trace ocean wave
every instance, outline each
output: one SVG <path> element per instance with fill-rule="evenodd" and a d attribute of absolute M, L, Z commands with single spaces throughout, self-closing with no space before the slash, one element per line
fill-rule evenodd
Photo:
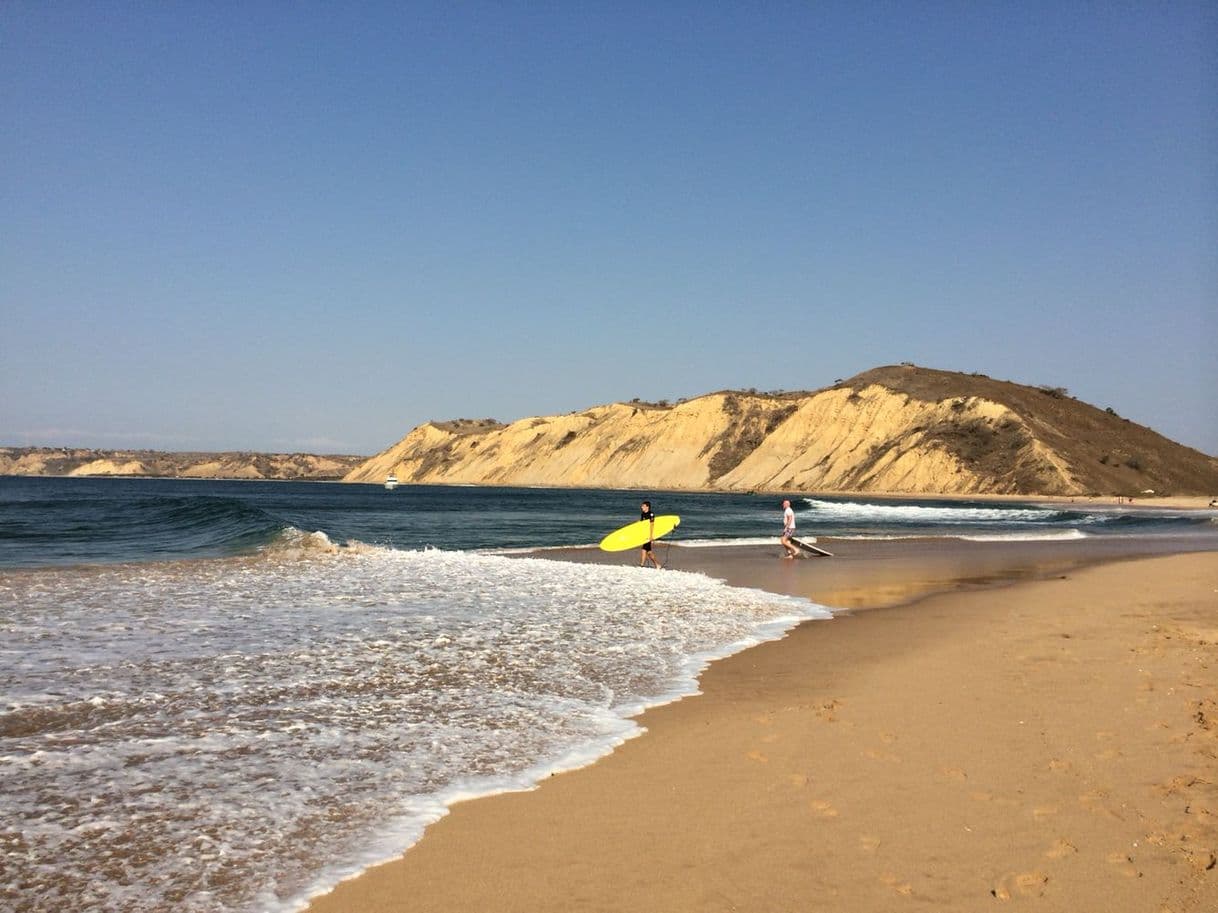
<path fill-rule="evenodd" d="M 319 530 L 309 532 L 290 526 L 280 530 L 266 543 L 259 548 L 258 552 L 263 555 L 282 558 L 305 557 L 318 554 L 335 554 L 342 550 L 358 553 L 379 550 L 383 547 L 355 540 L 336 543 L 323 531 Z"/>
<path fill-rule="evenodd" d="M 967 534 L 955 537 L 965 541 L 986 542 L 1043 541 L 1072 541 L 1090 538 L 1089 534 L 1077 529 L 1064 529 L 1066 530 L 1019 531 Z"/>
<path fill-rule="evenodd" d="M 160 559 L 168 557 L 208 557 L 237 554 L 270 543 L 291 524 L 242 498 L 208 495 L 159 495 L 155 496 L 119 496 L 6 503 L 0 534 L 19 563 L 26 553 L 45 563 L 49 551 L 55 564 Z"/>
<path fill-rule="evenodd" d="M 1203 512 L 1184 514 L 1168 511 L 1145 509 L 1138 509 L 1124 512 L 1110 511 L 1090 514 L 1080 522 L 1088 524 L 1102 525 L 1110 529 L 1119 530 L 1123 529 L 1140 530 L 1155 528 L 1193 528 L 1206 523 L 1214 518 Z"/>
<path fill-rule="evenodd" d="M 895 502 L 837 501 L 804 497 L 806 523 L 823 525 L 839 538 L 874 530 L 902 536 L 905 529 L 915 529 L 925 536 L 955 536 L 953 528 L 970 527 L 970 537 L 1000 532 L 1023 533 L 1057 530 L 1064 532 L 1059 538 L 1073 538 L 1079 527 L 1100 534 L 1133 533 L 1160 533 L 1164 531 L 1195 529 L 1209 520 L 1203 513 L 1182 513 L 1178 510 L 1089 506 L 1085 509 L 1027 505 L 995 505 L 972 502 L 924 504 L 911 504 Z"/>
<path fill-rule="evenodd" d="M 830 538 L 837 540 L 869 542 L 867 541 L 942 540 L 988 542 L 1019 541 L 1065 541 L 1091 538 L 1090 534 L 1076 529 L 1057 530 L 1048 529 L 1044 530 L 1019 530 L 988 532 L 911 531 L 904 533 L 836 533 Z"/>
<path fill-rule="evenodd" d="M 815 518 L 835 523 L 914 524 L 938 525 L 945 524 L 1011 523 L 1046 523 L 1081 517 L 1079 513 L 1041 507 L 991 507 L 972 504 L 931 506 L 899 503 L 877 503 L 846 501 L 826 501 L 813 498 L 803 498 L 804 503 L 815 512 Z"/>

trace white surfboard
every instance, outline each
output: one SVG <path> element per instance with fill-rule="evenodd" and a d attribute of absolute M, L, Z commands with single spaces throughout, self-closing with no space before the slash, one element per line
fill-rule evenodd
<path fill-rule="evenodd" d="M 831 552 L 820 548 L 813 544 L 817 540 L 813 537 L 809 537 L 801 538 L 791 537 L 791 541 L 803 550 L 818 556 L 831 557 L 833 556 Z"/>

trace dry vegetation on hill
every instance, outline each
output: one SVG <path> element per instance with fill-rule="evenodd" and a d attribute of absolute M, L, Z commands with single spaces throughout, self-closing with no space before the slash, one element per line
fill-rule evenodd
<path fill-rule="evenodd" d="M 1208 493 L 1215 488 L 1218 460 L 1172 441 L 1153 430 L 1121 417 L 1111 408 L 1101 409 L 1071 397 L 1065 388 L 1045 385 L 1033 387 L 992 379 L 985 376 L 903 366 L 878 368 L 851 379 L 850 384 L 876 383 L 930 403 L 979 397 L 1003 404 L 1025 420 L 1025 432 L 1070 460 L 1072 471 L 1090 492 L 1137 494 L 1150 487 L 1159 493 Z M 992 427 L 972 430 L 961 439 L 961 429 L 940 429 L 941 434 L 957 436 L 952 444 L 966 459 L 989 460 L 991 470 L 1005 448 L 1001 439 L 987 443 L 976 438 L 1003 432 Z"/>

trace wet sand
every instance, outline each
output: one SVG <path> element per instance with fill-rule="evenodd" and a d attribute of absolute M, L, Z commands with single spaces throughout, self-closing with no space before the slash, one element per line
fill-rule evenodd
<path fill-rule="evenodd" d="M 859 610 L 889 607 L 910 603 L 932 594 L 960 590 L 976 590 L 1046 577 L 1083 567 L 1126 559 L 1193 551 L 1218 550 L 1218 534 L 1185 538 L 1149 538 L 1117 537 L 1070 540 L 1018 540 L 974 541 L 937 538 L 876 540 L 820 538 L 817 544 L 834 555 L 830 559 L 806 556 L 790 561 L 780 560 L 784 552 L 775 539 L 773 546 L 685 547 L 661 544 L 656 553 L 667 568 L 703 573 L 736 585 L 799 596 L 836 609 Z M 638 552 L 610 554 L 592 548 L 546 549 L 541 557 L 601 564 L 637 563 Z"/>
<path fill-rule="evenodd" d="M 781 562 L 775 548 L 677 549 L 667 553 L 672 566 L 864 611 L 803 625 L 784 638 L 715 663 L 701 676 L 703 695 L 648 711 L 639 720 L 648 731 L 591 767 L 553 777 L 535 790 L 460 803 L 402 858 L 367 872 L 314 902 L 311 911 L 804 911 L 975 910 L 1010 904 L 1041 910 L 1199 911 L 1218 907 L 1218 552 L 1132 559 L 1129 544 L 1095 544 L 1084 549 L 1068 543 L 825 543 L 838 557 Z M 564 557 L 598 561 L 607 557 L 582 550 Z"/>

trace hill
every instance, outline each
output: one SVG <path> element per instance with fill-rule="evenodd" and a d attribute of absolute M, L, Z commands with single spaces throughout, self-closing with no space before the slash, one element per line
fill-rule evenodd
<path fill-rule="evenodd" d="M 907 493 L 1058 495 L 1111 494 L 1209 494 L 1218 491 L 1218 460 L 1172 441 L 1150 429 L 1070 397 L 1063 388 L 1027 386 L 985 377 L 905 365 L 876 368 L 819 391 L 769 394 L 752 391 L 720 391 L 677 403 L 614 403 L 560 416 L 526 418 L 505 425 L 488 419 L 424 423 L 389 448 L 351 470 L 346 480 L 380 482 L 392 472 L 403 482 L 676 489 L 845 491 Z"/>
<path fill-rule="evenodd" d="M 195 453 L 177 453 L 143 450 L 101 450 L 82 448 L 0 448 L 0 475 L 45 476 L 110 476 L 231 479 L 302 480 L 338 480 L 365 460 L 362 456 L 258 453 L 249 452 Z"/>

